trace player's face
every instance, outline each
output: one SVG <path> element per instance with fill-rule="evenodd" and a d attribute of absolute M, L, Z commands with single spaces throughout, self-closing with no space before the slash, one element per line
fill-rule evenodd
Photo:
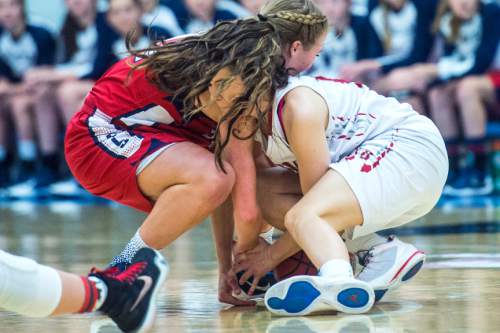
<path fill-rule="evenodd" d="M 207 19 L 210 18 L 214 10 L 215 6 L 215 0 L 184 0 L 186 6 L 190 13 L 196 17 L 203 19 Z"/>
<path fill-rule="evenodd" d="M 265 4 L 266 0 L 240 0 L 241 4 L 254 15 L 258 14 L 262 6 Z"/>
<path fill-rule="evenodd" d="M 142 10 L 134 0 L 112 0 L 109 5 L 108 14 L 109 20 L 111 24 L 122 36 L 126 36 L 128 32 L 138 28 L 142 14 Z"/>
<path fill-rule="evenodd" d="M 239 76 L 236 76 L 233 80 L 225 89 L 218 93 L 218 86 L 223 79 L 232 76 L 232 73 L 227 69 L 223 68 L 216 74 L 212 80 L 211 84 L 209 88 L 210 95 L 214 98 L 217 105 L 220 110 L 224 113 L 228 111 L 234 103 L 238 97 L 244 93 L 245 86 L 243 82 Z"/>
<path fill-rule="evenodd" d="M 286 61 L 285 66 L 294 70 L 300 73 L 306 71 L 310 69 L 316 58 L 319 55 L 324 43 L 327 36 L 327 32 L 324 32 L 316 41 L 311 47 L 306 49 L 300 41 L 293 42 L 284 55 Z"/>
<path fill-rule="evenodd" d="M 80 17 L 88 15 L 89 12 L 95 10 L 96 6 L 96 0 L 66 0 L 66 4 L 69 12 L 75 17 Z"/>
<path fill-rule="evenodd" d="M 0 25 L 7 30 L 11 31 L 21 23 L 24 22 L 23 15 L 23 8 L 20 0 L 0 0 Z"/>
<path fill-rule="evenodd" d="M 467 20 L 473 17 L 476 12 L 477 12 L 478 8 L 478 0 L 449 0 L 449 4 L 452 11 L 454 15 L 463 20 Z"/>
<path fill-rule="evenodd" d="M 337 21 L 341 20 L 345 20 L 348 16 L 350 12 L 351 0 L 315 0 L 317 5 L 328 19 L 329 24 L 332 25 Z"/>

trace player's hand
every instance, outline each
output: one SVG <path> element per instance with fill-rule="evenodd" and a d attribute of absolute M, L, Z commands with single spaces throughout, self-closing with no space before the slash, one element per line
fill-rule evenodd
<path fill-rule="evenodd" d="M 236 277 L 233 270 L 228 271 L 219 273 L 219 283 L 218 298 L 220 302 L 229 304 L 237 306 L 252 306 L 256 304 L 254 301 L 249 301 L 241 300 L 233 296 L 233 293 L 237 295 L 241 293 L 241 291 L 238 285 Z"/>
<path fill-rule="evenodd" d="M 234 272 L 239 272 L 244 271 L 244 272 L 239 281 L 240 285 L 244 284 L 250 277 L 253 277 L 253 282 L 248 294 L 253 295 L 258 283 L 262 277 L 275 268 L 276 264 L 272 258 L 270 245 L 261 238 L 258 245 L 251 250 L 239 254 L 235 256 L 233 268 Z"/>

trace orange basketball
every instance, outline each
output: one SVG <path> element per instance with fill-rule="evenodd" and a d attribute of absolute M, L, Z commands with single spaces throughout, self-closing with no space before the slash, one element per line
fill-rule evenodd
<path fill-rule="evenodd" d="M 275 269 L 275 275 L 279 281 L 296 275 L 317 275 L 317 270 L 313 264 L 306 255 L 303 251 L 299 251 L 299 252 L 280 263 Z"/>

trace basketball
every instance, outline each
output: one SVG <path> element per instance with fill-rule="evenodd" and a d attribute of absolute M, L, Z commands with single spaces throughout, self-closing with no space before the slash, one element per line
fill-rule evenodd
<path fill-rule="evenodd" d="M 304 252 L 301 251 L 288 258 L 279 264 L 275 269 L 275 275 L 278 281 L 283 280 L 290 277 L 298 275 L 317 275 L 317 270 L 313 264 Z"/>

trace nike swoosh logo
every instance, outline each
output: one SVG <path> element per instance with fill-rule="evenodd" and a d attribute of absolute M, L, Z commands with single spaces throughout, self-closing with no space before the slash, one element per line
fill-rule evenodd
<path fill-rule="evenodd" d="M 144 282 L 144 284 L 140 293 L 136 301 L 133 305 L 130 310 L 130 312 L 134 311 L 134 310 L 142 300 L 151 288 L 153 284 L 153 281 L 151 277 L 147 276 L 141 276 L 137 278 L 139 279 L 137 280 L 143 280 Z"/>
<path fill-rule="evenodd" d="M 256 290 L 259 289 L 265 291 L 271 287 L 272 286 L 270 282 L 268 280 L 267 285 L 263 286 L 258 286 L 257 285 Z"/>

